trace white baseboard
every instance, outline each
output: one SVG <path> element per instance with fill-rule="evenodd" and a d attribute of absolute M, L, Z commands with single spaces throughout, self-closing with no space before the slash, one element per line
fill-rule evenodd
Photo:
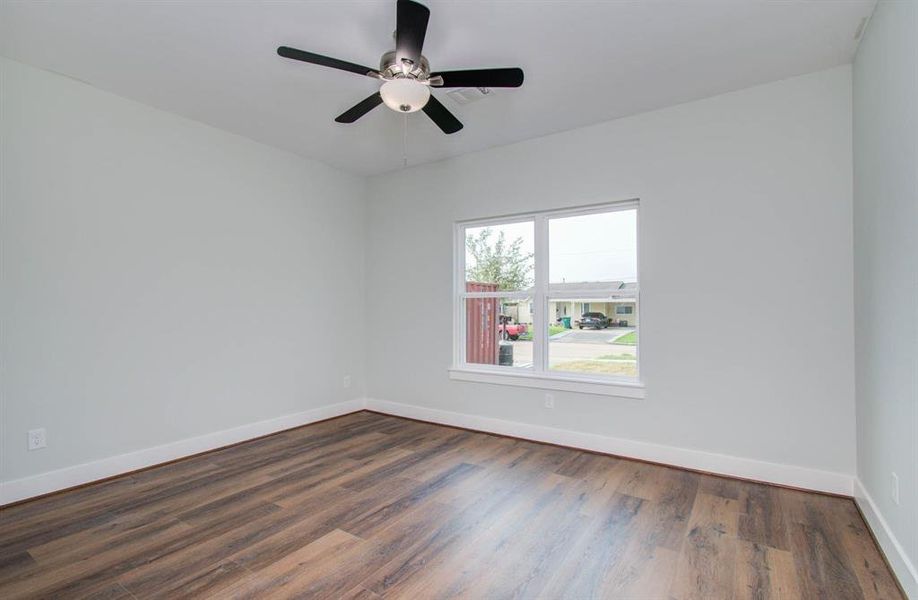
<path fill-rule="evenodd" d="M 0 506 L 21 500 L 99 480 L 214 449 L 363 409 L 365 404 L 364 399 L 356 399 L 211 433 L 129 453 L 10 481 L 0 483 Z"/>
<path fill-rule="evenodd" d="M 375 399 L 355 399 L 302 412 L 191 438 L 20 479 L 0 483 L 0 505 L 76 486 L 276 432 L 367 408 L 383 413 L 589 450 L 737 477 L 807 489 L 851 496 L 854 492 L 854 478 L 850 475 L 644 442 L 423 407 Z"/>
<path fill-rule="evenodd" d="M 858 477 L 854 485 L 854 497 L 885 556 L 906 594 L 910 598 L 918 599 L 918 571 L 895 536 L 873 500 Z"/>
<path fill-rule="evenodd" d="M 847 474 L 744 458 L 708 452 L 542 426 L 423 407 L 369 398 L 365 408 L 388 414 L 566 446 L 655 462 L 729 476 L 817 491 L 852 496 L 854 476 Z"/>

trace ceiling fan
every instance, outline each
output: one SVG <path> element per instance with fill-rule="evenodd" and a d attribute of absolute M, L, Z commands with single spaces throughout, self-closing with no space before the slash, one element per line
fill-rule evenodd
<path fill-rule="evenodd" d="M 395 112 L 408 113 L 423 110 L 445 134 L 453 134 L 464 126 L 450 111 L 431 94 L 430 87 L 454 88 L 459 87 L 520 87 L 524 76 L 521 68 L 505 68 L 431 72 L 427 58 L 421 55 L 430 13 L 428 8 L 411 0 L 397 0 L 397 24 L 394 36 L 396 49 L 383 53 L 378 70 L 341 60 L 285 46 L 278 47 L 277 53 L 283 57 L 351 72 L 383 81 L 379 91 L 360 102 L 334 119 L 340 123 L 352 123 L 383 102 Z"/>

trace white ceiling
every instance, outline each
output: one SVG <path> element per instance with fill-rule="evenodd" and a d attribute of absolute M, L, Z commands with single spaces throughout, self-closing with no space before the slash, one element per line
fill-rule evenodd
<path fill-rule="evenodd" d="M 641 1 L 517 0 L 489 1 L 427 0 L 432 14 L 424 50 L 434 70 L 520 65 L 525 71 L 525 85 L 467 105 L 456 105 L 440 90 L 437 97 L 466 125 L 459 133 L 446 137 L 422 112 L 408 115 L 408 164 L 427 162 L 696 99 L 850 62 L 856 47 L 854 36 L 861 20 L 869 15 L 876 0 L 765 1 L 761 0 L 681 0 Z M 1 0 L 0 5 L 0 54 L 88 82 L 94 86 L 357 173 L 373 175 L 402 167 L 403 117 L 381 106 L 353 125 L 336 124 L 333 118 L 377 89 L 373 79 L 280 58 L 274 53 L 277 45 L 288 45 L 374 67 L 382 53 L 392 47 L 396 1 L 174 1 L 166 2 Z"/>

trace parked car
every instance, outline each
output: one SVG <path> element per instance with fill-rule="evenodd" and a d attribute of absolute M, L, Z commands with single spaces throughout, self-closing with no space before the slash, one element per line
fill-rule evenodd
<path fill-rule="evenodd" d="M 510 317 L 502 316 L 501 315 L 499 329 L 502 339 L 514 341 L 518 340 L 520 336 L 528 331 L 527 326 L 524 324 L 512 323 Z"/>
<path fill-rule="evenodd" d="M 579 323 L 578 326 L 581 330 L 585 327 L 592 327 L 596 329 L 603 329 L 609 327 L 611 323 L 610 319 L 602 313 L 596 312 L 589 312 L 583 314 Z"/>

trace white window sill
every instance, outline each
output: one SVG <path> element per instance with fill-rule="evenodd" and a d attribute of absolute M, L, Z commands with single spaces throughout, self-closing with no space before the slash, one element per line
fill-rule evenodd
<path fill-rule="evenodd" d="M 462 368 L 450 368 L 449 375 L 451 380 L 474 382 L 572 392 L 629 398 L 645 398 L 645 389 L 642 383 L 593 378 L 557 375 L 511 372 L 500 372 L 493 370 Z"/>

